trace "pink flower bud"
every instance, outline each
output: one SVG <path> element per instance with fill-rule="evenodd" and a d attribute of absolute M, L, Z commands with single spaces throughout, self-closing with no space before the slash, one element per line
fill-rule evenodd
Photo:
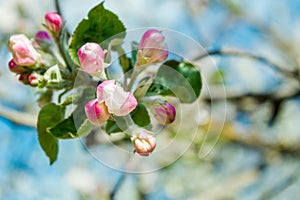
<path fill-rule="evenodd" d="M 27 72 L 27 70 L 23 67 L 16 64 L 13 59 L 11 59 L 8 64 L 10 71 L 13 72 L 17 74 L 21 74 L 25 72 Z"/>
<path fill-rule="evenodd" d="M 155 107 L 154 110 L 154 115 L 157 120 L 160 124 L 164 124 L 165 125 L 170 124 L 175 120 L 176 114 L 176 110 L 174 106 L 173 105 L 166 102 L 160 105 Z"/>
<path fill-rule="evenodd" d="M 149 132 L 145 130 L 144 130 L 136 136 L 135 135 L 132 139 L 133 144 L 135 148 L 135 152 L 142 156 L 147 156 L 155 149 L 156 145 L 156 140 L 153 133 Z"/>
<path fill-rule="evenodd" d="M 63 26 L 63 20 L 62 18 L 58 13 L 54 12 L 49 12 L 45 14 L 45 22 L 47 27 L 51 32 L 55 34 L 59 34 Z"/>
<path fill-rule="evenodd" d="M 82 70 L 94 76 L 95 76 L 99 77 L 102 73 L 104 69 L 104 68 L 108 67 L 108 65 L 104 63 L 105 54 L 100 45 L 96 43 L 87 43 L 81 47 L 77 52 L 78 56 L 81 66 Z"/>
<path fill-rule="evenodd" d="M 26 74 L 20 74 L 19 79 L 18 80 L 24 84 L 27 85 L 29 84 L 28 77 L 30 75 Z"/>
<path fill-rule="evenodd" d="M 12 52 L 14 61 L 17 65 L 26 66 L 30 66 L 36 64 L 36 63 L 40 58 L 41 57 L 39 53 L 35 50 L 30 41 L 25 35 L 21 34 L 15 34 L 17 35 L 12 35 L 9 40 L 8 46 L 10 51 Z"/>
<path fill-rule="evenodd" d="M 128 114 L 133 111 L 136 107 L 137 105 L 137 101 L 133 94 L 129 92 L 125 92 L 123 88 L 115 83 L 115 80 L 109 80 L 102 82 L 97 88 L 97 95 L 98 101 L 105 101 L 105 103 L 108 108 L 109 113 L 113 114 L 117 116 L 124 116 Z"/>
<path fill-rule="evenodd" d="M 168 55 L 168 47 L 166 43 L 165 42 L 165 38 L 160 31 L 153 29 L 146 31 L 142 37 L 138 47 L 137 61 L 139 65 L 146 65 L 161 62 L 167 59 Z"/>
<path fill-rule="evenodd" d="M 90 101 L 85 105 L 85 112 L 88 119 L 94 124 L 101 124 L 109 119 L 110 115 L 104 102 L 98 102 L 98 100 L 96 99 L 94 99 Z"/>
<path fill-rule="evenodd" d="M 49 32 L 43 31 L 39 31 L 35 34 L 35 38 L 34 38 L 37 43 L 41 48 L 45 49 L 52 45 L 52 40 L 49 34 L 47 33 Z"/>
<path fill-rule="evenodd" d="M 36 74 L 30 74 L 28 77 L 28 81 L 29 85 L 33 87 L 38 86 L 39 82 L 38 77 Z"/>

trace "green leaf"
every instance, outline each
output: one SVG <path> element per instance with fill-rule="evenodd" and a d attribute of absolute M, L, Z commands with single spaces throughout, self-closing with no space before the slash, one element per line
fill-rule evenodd
<path fill-rule="evenodd" d="M 183 62 L 179 62 L 174 60 L 171 60 L 166 62 L 160 67 L 158 71 L 154 82 L 148 90 L 147 95 L 156 95 L 171 96 L 175 96 L 183 103 L 192 103 L 197 99 L 200 94 L 202 86 L 202 82 L 201 75 L 199 69 L 190 63 Z"/>
<path fill-rule="evenodd" d="M 92 130 L 94 126 L 90 123 L 88 119 L 85 119 L 84 121 L 77 130 L 76 126 L 75 125 L 73 115 L 62 121 L 58 124 L 52 128 L 49 129 L 49 131 L 55 138 L 60 139 L 73 139 L 75 138 L 87 136 Z"/>
<path fill-rule="evenodd" d="M 117 15 L 104 8 L 103 2 L 91 9 L 88 14 L 88 18 L 81 21 L 73 33 L 71 42 L 69 50 L 72 58 L 75 63 L 79 64 L 77 54 L 78 49 L 83 45 L 88 42 L 93 42 L 101 44 L 102 48 L 106 48 L 111 40 L 117 38 L 125 38 L 125 28 L 123 24 L 119 19 Z M 102 45 L 101 43 L 105 41 Z"/>
<path fill-rule="evenodd" d="M 79 90 L 75 92 L 80 95 L 78 97 L 75 93 L 73 96 L 73 104 L 79 105 L 80 104 L 84 104 L 91 100 L 96 98 L 96 84 L 95 87 L 91 87 L 79 88 Z"/>
<path fill-rule="evenodd" d="M 87 118 L 82 124 L 80 128 L 78 129 L 77 134 L 78 137 L 82 137 L 86 136 L 91 133 L 92 129 L 93 131 L 94 126 Z"/>
<path fill-rule="evenodd" d="M 55 138 L 60 139 L 71 139 L 80 137 L 82 135 L 86 135 L 90 133 L 83 133 L 84 130 L 87 130 L 88 123 L 85 121 L 87 120 L 84 107 L 86 103 L 92 99 L 94 99 L 96 95 L 96 88 L 94 87 L 87 87 L 81 89 L 76 93 L 70 96 L 70 98 L 67 103 L 72 102 L 77 105 L 75 109 L 72 113 L 68 118 L 64 119 L 52 126 L 47 129 Z"/>
<path fill-rule="evenodd" d="M 64 115 L 64 110 L 59 106 L 53 103 L 52 103 L 45 105 L 40 111 L 38 117 L 37 129 L 38 131 L 38 137 L 40 145 L 45 153 L 48 157 L 50 161 L 50 165 L 54 163 L 56 161 L 58 152 L 58 140 L 51 135 L 47 130 L 49 128 L 60 122 L 63 119 Z"/>
<path fill-rule="evenodd" d="M 76 138 L 77 136 L 77 130 L 74 123 L 73 116 L 72 114 L 71 116 L 65 119 L 53 127 L 49 128 L 48 131 L 49 132 L 56 138 L 59 139 L 67 139 Z"/>
<path fill-rule="evenodd" d="M 68 43 L 69 38 L 66 26 L 64 26 L 61 33 L 59 40 L 60 50 L 61 48 L 63 54 L 63 58 L 64 58 L 67 65 L 67 68 L 71 71 L 77 67 L 75 63 L 73 61 L 69 52 Z"/>
<path fill-rule="evenodd" d="M 146 94 L 150 87 L 153 81 L 154 77 L 153 76 L 150 76 L 143 78 L 139 83 L 135 91 L 134 90 L 134 95 L 137 99 L 141 98 L 146 95 Z"/>
<path fill-rule="evenodd" d="M 138 47 L 139 43 L 135 41 L 134 40 L 131 44 L 131 53 L 132 59 L 131 57 L 133 67 L 136 63 L 136 59 L 137 61 L 136 56 L 137 58 Z"/>
<path fill-rule="evenodd" d="M 129 58 L 127 58 L 125 50 L 120 46 L 119 46 L 115 47 L 115 48 L 118 53 L 119 57 L 119 62 L 122 67 L 124 73 L 125 73 L 130 70 L 134 68 L 133 67 Z"/>
<path fill-rule="evenodd" d="M 147 110 L 144 104 L 139 103 L 136 108 L 131 114 L 131 116 L 134 122 L 139 126 L 144 127 L 150 124 L 150 118 Z"/>
<path fill-rule="evenodd" d="M 118 132 L 122 132 L 122 131 L 118 126 L 116 122 L 112 120 L 108 120 L 106 124 L 106 128 L 105 129 L 107 134 L 117 133 Z"/>

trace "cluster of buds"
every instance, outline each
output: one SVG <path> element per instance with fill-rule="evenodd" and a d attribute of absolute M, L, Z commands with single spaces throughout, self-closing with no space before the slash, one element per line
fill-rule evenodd
<path fill-rule="evenodd" d="M 47 87 L 53 87 L 62 86 L 63 79 L 61 75 L 61 69 L 67 67 L 61 62 L 62 57 L 55 54 L 55 43 L 59 44 L 64 24 L 62 17 L 58 13 L 50 12 L 45 15 L 45 26 L 48 31 L 38 31 L 35 35 L 34 39 L 31 40 L 23 34 L 17 34 L 10 37 L 8 46 L 13 57 L 9 64 L 9 69 L 19 76 L 20 81 L 31 86 L 40 88 Z M 103 50 L 99 44 L 92 42 L 88 42 L 78 49 L 77 54 L 80 65 L 80 70 L 89 74 L 93 79 L 98 78 L 103 81 L 97 86 L 96 97 L 85 104 L 85 113 L 87 118 L 92 124 L 97 125 L 104 123 L 111 118 L 118 117 L 131 117 L 130 114 L 138 105 L 138 101 L 131 91 L 131 86 L 122 85 L 115 80 L 106 80 L 105 69 L 111 65 L 105 62 L 107 50 Z M 161 31 L 152 29 L 145 32 L 141 39 L 137 49 L 136 61 L 133 74 L 141 71 L 147 66 L 165 61 L 168 56 L 168 47 Z M 136 153 L 142 156 L 147 156 L 152 153 L 156 146 L 155 134 L 144 129 L 136 128 L 140 131 L 129 134 Z M 176 112 L 174 106 L 168 103 L 164 102 L 155 104 L 152 110 L 155 114 L 154 115 L 158 122 L 164 125 L 170 124 L 175 120 Z M 130 82 L 134 82 L 136 77 L 132 76 Z M 48 53 L 48 57 L 43 57 L 44 53 Z M 53 57 L 47 60 L 50 54 Z"/>
<path fill-rule="evenodd" d="M 34 39 L 30 40 L 28 37 L 23 34 L 15 34 L 10 36 L 8 44 L 9 51 L 12 53 L 13 58 L 9 61 L 8 65 L 10 70 L 19 76 L 19 81 L 25 84 L 28 84 L 33 87 L 37 86 L 42 87 L 51 85 L 56 84 L 60 85 L 62 80 L 59 69 L 58 69 L 57 65 L 50 66 L 44 63 L 42 56 L 44 52 L 49 52 L 50 48 L 53 44 L 52 39 L 48 32 L 44 31 L 38 31 L 35 35 Z M 45 15 L 45 21 L 47 29 L 51 32 L 52 35 L 59 35 L 63 26 L 63 21 L 60 15 L 54 12 L 50 12 Z"/>
<path fill-rule="evenodd" d="M 107 121 L 112 116 L 127 116 L 137 107 L 137 100 L 131 92 L 126 92 L 123 87 L 114 80 L 106 80 L 97 86 L 97 98 L 89 101 L 85 106 L 85 113 L 90 122 L 94 124 L 101 124 Z M 165 38 L 160 31 L 152 29 L 145 32 L 141 39 L 138 48 L 136 67 L 145 66 L 162 62 L 168 58 L 168 48 L 165 42 Z M 99 44 L 90 42 L 85 44 L 81 47 L 79 49 L 77 53 L 81 66 L 81 70 L 95 77 L 101 78 L 105 78 L 104 71 L 110 64 L 105 63 L 105 52 Z M 142 156 L 147 156 L 156 148 L 156 143 L 155 134 L 144 129 L 135 134 L 131 138 L 136 153 Z M 176 112 L 175 107 L 167 102 L 157 101 L 151 109 L 158 122 L 164 125 L 170 124 L 175 120 Z"/>

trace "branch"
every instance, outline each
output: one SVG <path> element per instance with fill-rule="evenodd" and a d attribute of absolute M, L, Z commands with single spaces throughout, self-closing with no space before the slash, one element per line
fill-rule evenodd
<path fill-rule="evenodd" d="M 206 57 L 211 56 L 231 56 L 242 57 L 256 60 L 265 64 L 271 68 L 275 71 L 280 73 L 284 75 L 294 79 L 299 80 L 299 75 L 297 71 L 292 72 L 285 70 L 280 66 L 264 57 L 257 55 L 249 53 L 231 49 L 219 49 L 215 50 L 212 50 L 208 51 L 205 53 L 194 58 L 195 61 L 200 60 Z"/>
<path fill-rule="evenodd" d="M 115 196 L 119 190 L 125 180 L 127 173 L 122 173 L 121 175 L 114 186 L 113 189 L 110 194 L 110 199 L 113 200 L 115 199 Z"/>
<path fill-rule="evenodd" d="M 61 15 L 61 10 L 59 2 L 59 0 L 55 0 L 55 6 L 57 13 Z"/>
<path fill-rule="evenodd" d="M 10 109 L 7 108 L 0 105 L 0 116 L 5 117 L 3 118 L 9 119 L 9 120 L 18 124 L 32 127 L 36 127 L 37 121 L 37 116 L 35 115 L 22 112 L 17 111 Z"/>
<path fill-rule="evenodd" d="M 268 142 L 262 140 L 259 136 L 255 134 L 250 137 L 242 137 L 243 134 L 239 133 L 240 132 L 233 131 L 234 129 L 230 123 L 225 124 L 225 125 L 221 135 L 222 138 L 230 142 L 241 145 L 241 146 L 246 147 L 253 149 L 255 149 L 263 153 L 264 152 L 271 150 L 271 151 L 275 151 L 283 155 L 286 155 L 299 158 L 300 156 L 300 148 L 298 147 L 294 147 L 286 145 L 283 145 L 279 143 L 266 143 Z"/>

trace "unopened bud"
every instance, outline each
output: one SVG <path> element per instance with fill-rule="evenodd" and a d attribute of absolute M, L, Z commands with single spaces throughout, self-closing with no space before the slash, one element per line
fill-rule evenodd
<path fill-rule="evenodd" d="M 174 106 L 173 105 L 166 102 L 163 103 L 156 106 L 155 105 L 153 109 L 154 111 L 154 115 L 157 120 L 160 124 L 166 125 L 170 124 L 175 120 L 176 116 L 176 110 Z"/>
<path fill-rule="evenodd" d="M 125 116 L 132 112 L 136 107 L 138 103 L 134 95 L 130 92 L 128 92 L 124 91 L 123 87 L 117 84 L 115 80 L 106 80 L 97 86 L 97 95 L 98 101 L 104 101 L 107 107 L 109 112 L 117 116 Z"/>
<path fill-rule="evenodd" d="M 49 34 L 47 33 L 49 32 L 43 31 L 39 31 L 35 34 L 35 38 L 34 39 L 39 46 L 40 47 L 43 49 L 48 50 L 48 49 L 52 44 L 52 40 Z"/>
<path fill-rule="evenodd" d="M 16 64 L 13 59 L 11 59 L 8 64 L 10 71 L 13 72 L 17 74 L 21 74 L 25 72 L 27 72 L 27 70 L 23 67 Z"/>
<path fill-rule="evenodd" d="M 30 74 L 28 77 L 28 81 L 29 85 L 33 87 L 38 86 L 39 82 L 37 74 Z"/>
<path fill-rule="evenodd" d="M 104 63 L 105 55 L 105 54 L 100 45 L 96 43 L 87 43 L 80 47 L 81 48 L 77 52 L 81 67 L 82 70 L 94 76 L 98 76 L 97 77 L 101 76 L 104 70 L 104 68 L 108 67 L 108 64 Z"/>
<path fill-rule="evenodd" d="M 30 41 L 25 35 L 21 34 L 15 34 L 17 35 L 12 35 L 9 40 L 8 46 L 11 53 L 12 53 L 14 61 L 17 65 L 24 66 L 31 66 L 37 63 L 39 60 L 41 56 L 34 48 Z"/>
<path fill-rule="evenodd" d="M 145 130 L 142 130 L 140 133 L 132 138 L 132 141 L 135 148 L 135 152 L 142 156 L 147 156 L 151 153 L 152 153 L 156 146 L 156 140 L 154 134 Z"/>
<path fill-rule="evenodd" d="M 48 12 L 47 14 L 46 12 L 45 18 L 45 22 L 47 27 L 51 32 L 55 34 L 59 34 L 63 26 L 63 20 L 62 18 L 58 13 L 54 12 Z"/>
<path fill-rule="evenodd" d="M 20 74 L 19 79 L 18 80 L 24 84 L 27 85 L 29 84 L 28 76 L 30 75 L 27 74 Z"/>
<path fill-rule="evenodd" d="M 168 47 L 166 43 L 165 42 L 165 38 L 160 31 L 153 29 L 152 29 L 145 32 L 139 44 L 138 49 L 137 59 L 138 65 L 145 65 L 154 64 L 166 60 L 168 56 Z"/>
<path fill-rule="evenodd" d="M 94 99 L 85 104 L 85 111 L 86 115 L 90 122 L 96 125 L 98 124 L 102 124 L 103 123 L 109 119 L 110 115 L 104 102 L 98 102 L 98 100 L 96 99 Z"/>

